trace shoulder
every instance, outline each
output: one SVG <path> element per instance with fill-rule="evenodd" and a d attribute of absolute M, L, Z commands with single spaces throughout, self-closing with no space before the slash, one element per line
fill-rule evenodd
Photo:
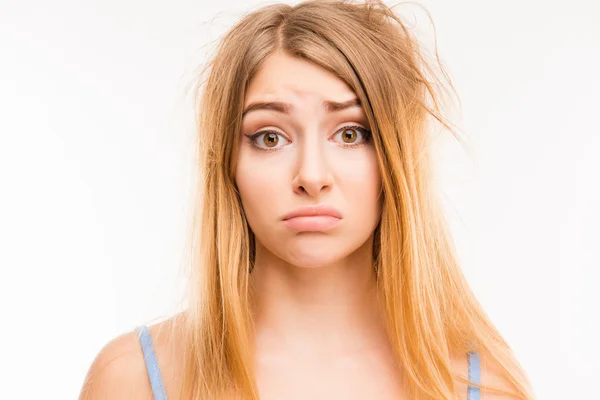
<path fill-rule="evenodd" d="M 513 393 L 517 392 L 515 385 L 507 378 L 506 373 L 500 366 L 484 355 L 478 353 L 480 369 L 480 384 L 487 387 Z M 457 375 L 466 379 L 468 376 L 468 370 L 469 366 L 468 359 L 468 355 L 466 354 L 456 355 L 451 359 L 452 368 Z M 512 395 L 497 393 L 481 389 L 480 400 L 520 400 L 520 398 Z M 466 393 L 468 389 L 467 384 L 458 381 L 458 391 Z"/>
<path fill-rule="evenodd" d="M 153 399 L 146 367 L 138 336 L 135 331 L 131 331 L 115 338 L 108 342 L 101 350 L 92 363 L 87 374 L 79 399 L 84 400 L 107 399 Z M 178 381 L 180 369 L 181 351 L 178 351 L 180 341 L 173 339 L 176 331 L 172 329 L 178 318 L 174 317 L 168 320 L 149 327 L 150 332 L 164 385 L 167 393 L 175 387 Z"/>
<path fill-rule="evenodd" d="M 94 360 L 88 371 L 80 396 L 80 400 L 88 400 L 109 398 L 114 399 L 148 399 L 152 397 L 146 373 L 146 369 L 139 341 L 135 332 L 129 332 L 113 339 L 104 346 Z"/>

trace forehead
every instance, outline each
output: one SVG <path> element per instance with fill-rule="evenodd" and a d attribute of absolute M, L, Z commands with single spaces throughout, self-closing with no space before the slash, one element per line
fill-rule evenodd
<path fill-rule="evenodd" d="M 244 108 L 255 101 L 269 101 L 280 100 L 299 105 L 311 103 L 320 105 L 327 100 L 342 102 L 355 97 L 352 89 L 343 81 L 330 72 L 310 62 L 281 53 L 277 53 L 268 57 L 263 63 L 256 74 L 249 83 L 244 102 Z"/>

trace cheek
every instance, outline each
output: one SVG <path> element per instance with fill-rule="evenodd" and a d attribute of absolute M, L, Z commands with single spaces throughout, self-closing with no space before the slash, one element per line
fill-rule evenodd
<path fill-rule="evenodd" d="M 383 203 L 380 196 L 382 184 L 381 174 L 378 167 L 378 163 L 376 155 L 373 150 L 373 154 L 369 154 L 359 162 L 354 170 L 354 174 L 346 174 L 346 180 L 347 186 L 344 194 L 346 205 L 352 216 L 348 226 L 349 235 L 352 239 L 351 243 L 355 246 L 359 246 L 372 235 L 381 218 Z"/>
<path fill-rule="evenodd" d="M 345 185 L 344 193 L 346 200 L 352 203 L 356 206 L 367 207 L 371 209 L 378 206 L 378 197 L 381 187 L 381 175 L 378 168 L 376 155 L 373 149 L 352 160 L 352 163 L 343 163 L 346 165 L 352 165 L 352 168 L 344 168 L 339 172 Z"/>
<path fill-rule="evenodd" d="M 380 197 L 382 182 L 377 162 L 376 153 L 365 155 L 361 160 L 357 160 L 356 167 L 352 169 L 353 173 L 348 170 L 345 174 L 345 178 L 346 186 L 344 192 L 346 206 L 353 216 L 349 226 L 350 230 L 354 232 L 358 241 L 361 242 L 370 236 L 376 227 L 380 220 L 382 211 L 382 202 Z"/>
<path fill-rule="evenodd" d="M 268 220 L 276 218 L 274 213 L 275 205 L 273 204 L 277 197 L 277 193 L 280 192 L 283 184 L 281 174 L 281 169 L 272 168 L 271 166 L 263 165 L 260 160 L 257 160 L 241 151 L 238 160 L 235 178 L 239 191 L 245 213 L 249 223 L 255 229 L 255 225 Z"/>

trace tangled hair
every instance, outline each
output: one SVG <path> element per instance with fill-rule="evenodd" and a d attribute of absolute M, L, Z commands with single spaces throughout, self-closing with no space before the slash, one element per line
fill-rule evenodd
<path fill-rule="evenodd" d="M 409 399 L 462 399 L 466 394 L 457 392 L 457 382 L 469 383 L 466 378 L 451 371 L 451 355 L 479 351 L 484 365 L 493 362 L 516 390 L 511 393 L 475 384 L 492 392 L 507 393 L 523 399 L 533 398 L 527 378 L 508 345 L 486 315 L 463 276 L 433 181 L 428 121 L 437 121 L 453 132 L 449 123 L 440 115 L 440 103 L 444 80 L 434 73 L 416 39 L 397 15 L 381 1 L 362 3 L 345 0 L 308 0 L 294 6 L 281 4 L 269 5 L 245 15 L 225 35 L 200 76 L 207 78 L 198 85 L 198 109 L 199 192 L 194 206 L 193 253 L 189 304 L 182 326 L 185 350 L 184 368 L 180 397 L 187 399 L 259 399 L 253 368 L 253 325 L 248 277 L 254 262 L 254 235 L 247 222 L 234 178 L 245 94 L 250 81 L 267 57 L 279 51 L 310 62 L 334 74 L 354 90 L 367 116 L 382 178 L 383 206 L 381 219 L 374 233 L 373 261 L 377 272 L 377 283 L 390 341 L 399 367 L 405 374 Z M 446 83 L 452 84 L 441 68 Z"/>

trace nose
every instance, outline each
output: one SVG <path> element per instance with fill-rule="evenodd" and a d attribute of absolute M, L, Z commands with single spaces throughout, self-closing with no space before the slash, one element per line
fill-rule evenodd
<path fill-rule="evenodd" d="M 316 135 L 305 139 L 302 146 L 298 150 L 296 175 L 293 182 L 294 190 L 297 194 L 306 194 L 312 197 L 318 197 L 322 192 L 327 190 L 331 187 L 332 181 L 332 177 L 324 143 L 322 141 L 321 135 Z"/>

